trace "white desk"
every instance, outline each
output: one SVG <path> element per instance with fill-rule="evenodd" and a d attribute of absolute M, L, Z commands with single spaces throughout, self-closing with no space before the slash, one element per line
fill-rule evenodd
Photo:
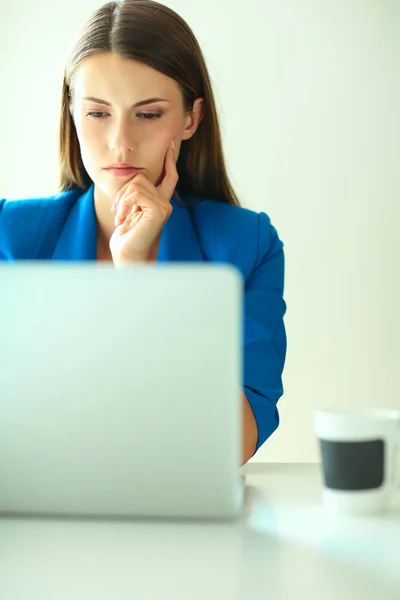
<path fill-rule="evenodd" d="M 333 518 L 324 514 L 321 491 L 321 474 L 319 465 L 271 465 L 251 464 L 241 468 L 246 477 L 246 511 L 243 519 L 235 524 L 152 522 L 103 522 L 0 519 L 0 600 L 173 600 L 250 600 L 254 599 L 383 600 L 400 600 L 400 512 L 393 511 L 381 517 Z"/>

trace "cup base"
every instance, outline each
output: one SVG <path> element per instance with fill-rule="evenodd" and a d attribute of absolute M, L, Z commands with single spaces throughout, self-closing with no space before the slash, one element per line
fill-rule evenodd
<path fill-rule="evenodd" d="M 386 494 L 382 491 L 371 490 L 363 491 L 348 491 L 333 490 L 325 488 L 323 491 L 323 499 L 325 511 L 331 514 L 366 515 L 377 515 L 386 512 L 387 508 L 387 501 Z"/>

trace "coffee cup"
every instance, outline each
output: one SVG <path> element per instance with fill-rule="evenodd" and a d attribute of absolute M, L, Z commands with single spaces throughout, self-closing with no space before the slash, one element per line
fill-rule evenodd
<path fill-rule="evenodd" d="M 365 410 L 318 410 L 314 412 L 314 426 L 319 442 L 324 483 L 323 495 L 325 508 L 330 512 L 336 513 L 365 514 L 379 513 L 400 509 L 400 411 L 394 410 L 367 409 Z"/>

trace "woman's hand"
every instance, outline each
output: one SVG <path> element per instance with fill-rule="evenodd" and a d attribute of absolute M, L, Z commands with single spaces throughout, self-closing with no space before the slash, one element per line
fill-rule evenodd
<path fill-rule="evenodd" d="M 166 152 L 164 164 L 164 178 L 159 186 L 155 187 L 142 172 L 133 177 L 118 193 L 110 211 L 116 211 L 115 224 L 116 228 L 110 240 L 110 248 L 113 260 L 116 267 L 132 262 L 156 260 L 162 229 L 172 212 L 172 207 L 170 201 L 179 178 L 176 168 L 174 147 L 172 142 Z"/>

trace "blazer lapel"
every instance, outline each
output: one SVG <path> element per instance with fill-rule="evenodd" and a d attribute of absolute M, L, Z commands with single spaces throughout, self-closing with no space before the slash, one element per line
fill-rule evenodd
<path fill-rule="evenodd" d="M 72 260 L 76 261 L 87 260 L 96 260 L 97 254 L 97 225 L 94 207 L 94 183 L 90 188 L 79 197 L 68 216 L 53 254 L 53 260 Z"/>
<path fill-rule="evenodd" d="M 69 261 L 96 260 L 97 254 L 97 223 L 94 205 L 94 183 L 90 188 L 79 197 L 68 216 L 52 256 L 52 260 Z M 161 233 L 159 249 L 156 263 L 180 261 L 192 262 L 205 261 L 188 210 L 174 195 L 171 200 L 173 210 Z"/>
<path fill-rule="evenodd" d="M 190 216 L 189 211 L 174 195 L 171 200 L 173 211 L 165 225 L 162 231 L 157 259 L 157 263 L 166 262 L 182 262 L 180 261 L 192 262 L 205 261 Z"/>

